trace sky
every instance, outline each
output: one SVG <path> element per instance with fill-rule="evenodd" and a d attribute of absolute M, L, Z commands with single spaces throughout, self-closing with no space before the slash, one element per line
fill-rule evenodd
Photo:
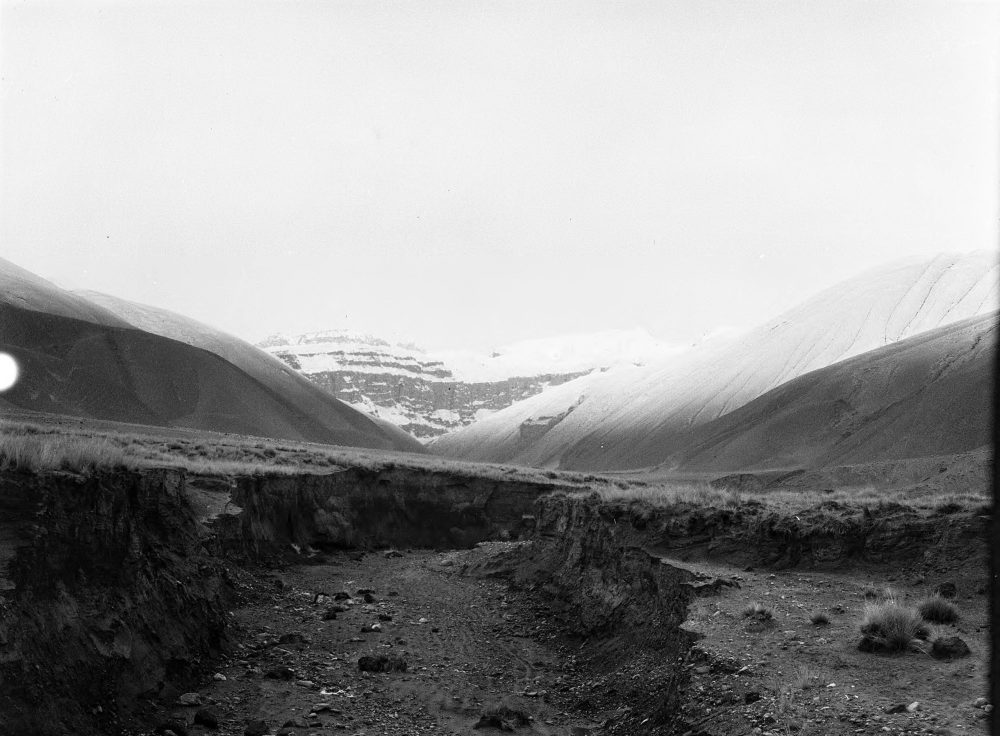
<path fill-rule="evenodd" d="M 92 289 L 176 311 L 246 338 L 348 326 L 437 348 L 483 348 L 552 335 L 640 327 L 668 342 L 686 343 L 721 329 L 753 326 L 840 280 L 895 258 L 997 247 L 1000 3 L 795 1 L 509 2 L 239 1 L 3 2 L 0 15 L 0 256 L 64 286 Z"/>

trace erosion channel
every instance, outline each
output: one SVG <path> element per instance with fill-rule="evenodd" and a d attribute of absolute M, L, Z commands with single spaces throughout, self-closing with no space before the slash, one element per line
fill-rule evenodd
<path fill-rule="evenodd" d="M 318 475 L 199 476 L 169 469 L 95 471 L 89 474 L 6 472 L 0 476 L 0 554 L 3 558 L 0 604 L 0 733 L 9 734 L 396 734 L 458 734 L 508 731 L 565 736 L 592 734 L 702 733 L 705 708 L 690 708 L 690 677 L 704 659 L 695 634 L 683 627 L 693 600 L 739 586 L 736 580 L 679 561 L 694 549 L 743 550 L 741 563 L 822 566 L 853 558 L 909 558 L 939 544 L 967 550 L 981 532 L 972 519 L 912 531 L 913 520 L 838 530 L 837 541 L 796 537 L 796 528 L 754 515 L 688 510 L 680 515 L 633 504 L 603 502 L 574 485 L 495 479 L 415 468 L 349 469 Z"/>

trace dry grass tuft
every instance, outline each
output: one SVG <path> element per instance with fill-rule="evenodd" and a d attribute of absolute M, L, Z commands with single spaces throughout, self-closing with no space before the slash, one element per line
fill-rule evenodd
<path fill-rule="evenodd" d="M 864 615 L 860 628 L 863 638 L 860 648 L 865 651 L 901 652 L 920 648 L 920 642 L 925 641 L 929 638 L 930 632 L 919 612 L 914 608 L 903 606 L 892 599 L 880 602 L 866 604 Z"/>
<path fill-rule="evenodd" d="M 862 592 L 863 598 L 866 600 L 880 602 L 891 602 L 896 600 L 899 596 L 897 591 L 890 587 L 877 587 L 873 585 L 867 585 Z"/>
<path fill-rule="evenodd" d="M 816 626 L 824 626 L 829 624 L 830 620 L 828 615 L 822 612 L 817 612 L 812 614 L 810 618 L 811 623 Z"/>
<path fill-rule="evenodd" d="M 749 605 L 743 610 L 742 614 L 744 618 L 751 618 L 763 622 L 768 622 L 773 620 L 774 616 L 771 609 L 758 602 Z"/>
<path fill-rule="evenodd" d="M 935 595 L 924 599 L 917 605 L 917 609 L 921 617 L 926 621 L 939 624 L 950 624 L 959 620 L 959 614 L 957 608 L 951 603 L 939 595 Z"/>

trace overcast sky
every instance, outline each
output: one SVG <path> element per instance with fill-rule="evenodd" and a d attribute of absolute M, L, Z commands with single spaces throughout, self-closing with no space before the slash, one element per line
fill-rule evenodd
<path fill-rule="evenodd" d="M 63 2 L 3 2 L 0 19 L 2 78 L 2 257 L 65 285 L 94 289 L 175 310 L 255 341 L 269 333 L 351 325 L 406 337 L 429 347 L 489 347 L 522 338 L 639 326 L 668 341 L 687 342 L 724 325 L 749 326 L 858 271 L 902 256 L 997 247 L 998 5 L 994 3 L 801 1 L 457 2 L 85 2 Z"/>

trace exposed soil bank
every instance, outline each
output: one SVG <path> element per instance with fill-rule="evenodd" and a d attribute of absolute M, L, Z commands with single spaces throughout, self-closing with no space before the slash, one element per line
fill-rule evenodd
<path fill-rule="evenodd" d="M 690 602 L 700 589 L 701 582 L 696 574 L 665 562 L 633 544 L 624 527 L 608 522 L 602 505 L 562 496 L 557 506 L 544 499 L 535 504 L 540 513 L 538 530 L 530 542 L 517 548 L 501 560 L 491 560 L 476 573 L 491 572 L 508 577 L 516 588 L 529 591 L 543 609 L 540 613 L 577 639 L 578 665 L 589 674 L 586 683 L 575 691 L 574 709 L 603 723 L 601 733 L 614 734 L 663 733 L 675 723 L 687 670 L 683 666 L 697 637 L 681 628 Z M 612 719 L 601 719 L 610 712 L 616 713 Z"/>
<path fill-rule="evenodd" d="M 540 499 L 536 506 L 536 523 L 540 534 L 561 535 L 566 524 L 580 506 L 586 506 L 617 531 L 623 545 L 641 547 L 654 555 L 683 560 L 703 559 L 780 569 L 795 567 L 842 570 L 857 564 L 909 565 L 921 560 L 932 566 L 936 560 L 957 561 L 983 557 L 988 547 L 989 509 L 943 508 L 936 514 L 923 513 L 893 502 L 870 509 L 830 501 L 796 514 L 781 513 L 754 500 L 745 499 L 733 508 L 713 508 L 683 504 L 660 508 L 641 501 L 606 501 L 595 495 L 556 493 Z"/>
<path fill-rule="evenodd" d="M 110 471 L 91 477 L 65 473 L 3 473 L 0 480 L 3 595 L 0 601 L 0 732 L 13 734 L 116 733 L 142 696 L 155 696 L 166 684 L 190 678 L 204 660 L 215 656 L 224 648 L 228 590 L 225 567 L 204 548 L 205 534 L 186 495 L 183 474 L 165 471 L 138 473 Z"/>
<path fill-rule="evenodd" d="M 662 508 L 557 492 L 561 485 L 465 476 L 422 469 L 395 467 L 376 469 L 352 468 L 331 474 L 228 479 L 190 476 L 175 470 L 101 471 L 91 475 L 0 473 L 0 734 L 114 734 L 123 732 L 149 700 L 174 698 L 231 649 L 227 633 L 242 566 L 273 563 L 280 558 L 306 560 L 310 549 L 370 549 L 378 547 L 467 547 L 489 538 L 520 538 L 528 541 L 469 569 L 474 573 L 505 575 L 539 607 L 538 620 L 580 644 L 573 664 L 589 674 L 566 695 L 563 707 L 601 723 L 607 733 L 641 733 L 668 725 L 677 713 L 692 636 L 680 628 L 693 596 L 718 590 L 718 584 L 661 558 L 712 557 L 754 565 L 837 567 L 859 560 L 890 563 L 918 558 L 961 560 L 982 553 L 983 520 L 967 510 L 926 519 L 902 507 L 884 507 L 876 514 L 824 506 L 789 519 L 746 501 L 736 509 Z"/>
<path fill-rule="evenodd" d="M 458 475 L 453 473 L 395 466 L 382 469 L 349 468 L 329 474 L 237 478 L 230 489 L 209 488 L 208 504 L 213 504 L 221 516 L 212 524 L 222 552 L 258 558 L 288 551 L 290 543 L 299 547 L 368 549 L 389 547 L 464 548 L 486 539 L 515 537 L 531 530 L 533 503 L 542 495 L 566 487 L 558 483 L 531 483 Z M 228 491 L 228 498 L 218 495 Z"/>
<path fill-rule="evenodd" d="M 236 479 L 192 477 L 179 470 L 107 470 L 91 474 L 6 472 L 0 475 L 0 699 L 0 732 L 22 734 L 117 733 L 143 699 L 174 693 L 226 647 L 227 618 L 234 592 L 226 565 L 250 560 L 262 562 L 312 547 L 371 548 L 377 546 L 463 547 L 489 537 L 516 534 L 537 496 L 559 486 L 485 480 L 411 469 L 352 470 L 317 476 L 268 476 Z"/>

